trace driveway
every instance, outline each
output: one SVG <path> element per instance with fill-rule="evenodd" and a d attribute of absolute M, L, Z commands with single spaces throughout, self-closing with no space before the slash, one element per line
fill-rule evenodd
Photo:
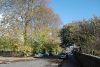
<path fill-rule="evenodd" d="M 0 67 L 58 67 L 58 63 L 59 65 L 58 61 L 57 63 L 58 59 L 36 59 L 31 61 L 27 61 L 21 62 L 23 61 L 17 62 L 9 62 L 6 64 L 0 64 Z"/>

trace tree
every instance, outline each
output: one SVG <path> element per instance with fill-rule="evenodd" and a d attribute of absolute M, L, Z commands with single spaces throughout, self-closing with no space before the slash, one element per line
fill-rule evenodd
<path fill-rule="evenodd" d="M 100 18 L 98 17 L 94 17 L 91 19 L 87 20 L 79 21 L 69 24 L 65 25 L 61 30 L 60 35 L 62 44 L 60 45 L 65 47 L 63 48 L 65 48 L 73 43 L 76 44 L 76 45 L 81 47 L 82 48 L 82 52 L 89 53 L 93 54 L 91 53 L 94 51 L 98 53 L 99 43 L 98 41 L 100 37 L 99 36 L 99 31 L 100 33 L 99 29 L 100 23 L 99 25 L 100 21 Z M 98 45 L 98 48 L 97 47 Z"/>
<path fill-rule="evenodd" d="M 41 50 L 42 48 L 43 50 L 44 46 L 48 49 L 46 50 L 50 49 L 46 47 L 50 46 L 50 48 L 54 48 L 51 46 L 54 46 L 52 42 L 58 43 L 60 43 L 56 41 L 60 39 L 57 36 L 60 26 L 60 22 L 61 22 L 58 15 L 53 12 L 51 8 L 48 7 L 48 4 L 49 0 L 0 0 L 0 8 L 2 8 L 2 11 L 1 11 L 3 14 L 4 15 L 3 26 L 7 24 L 9 24 L 6 29 L 2 28 L 2 33 L 6 32 L 5 37 L 6 35 L 7 33 L 8 34 L 7 37 L 8 36 L 13 39 L 18 39 L 17 46 L 17 48 L 20 47 L 26 46 L 25 49 L 27 46 L 33 48 L 34 51 L 36 45 L 38 49 L 42 43 L 42 45 Z M 38 39 L 38 41 L 35 41 L 35 39 Z M 49 41 L 52 43 L 51 45 L 49 42 Z M 20 49 L 15 49 L 18 50 Z M 39 47 L 38 45 L 39 43 Z"/>

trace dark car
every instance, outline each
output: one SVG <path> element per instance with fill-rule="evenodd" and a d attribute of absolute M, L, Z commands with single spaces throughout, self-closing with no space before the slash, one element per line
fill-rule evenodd
<path fill-rule="evenodd" d="M 65 59 L 69 56 L 65 53 L 61 53 L 57 56 L 59 56 L 59 59 Z"/>

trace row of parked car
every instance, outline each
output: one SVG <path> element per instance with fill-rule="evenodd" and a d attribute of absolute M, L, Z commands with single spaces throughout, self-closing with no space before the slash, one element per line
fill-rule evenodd
<path fill-rule="evenodd" d="M 67 59 L 68 58 L 68 54 L 64 53 L 59 53 L 61 54 L 58 54 L 59 59 Z"/>
<path fill-rule="evenodd" d="M 38 58 L 42 57 L 46 57 L 55 56 L 55 55 L 51 53 L 38 53 L 34 54 L 34 57 L 38 57 Z M 56 56 L 58 56 L 59 59 L 64 59 L 68 58 L 68 55 L 65 53 L 60 53 L 57 55 Z"/>
<path fill-rule="evenodd" d="M 36 57 L 48 57 L 49 55 L 49 53 L 37 53 L 33 56 Z"/>

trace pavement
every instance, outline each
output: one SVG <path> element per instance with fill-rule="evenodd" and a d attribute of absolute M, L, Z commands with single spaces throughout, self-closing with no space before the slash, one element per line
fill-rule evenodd
<path fill-rule="evenodd" d="M 4 60 L 0 62 L 3 62 L 1 63 L 0 63 L 0 67 L 80 67 L 77 61 L 74 57 L 73 55 L 69 55 L 68 58 L 62 61 L 62 60 L 51 58 L 39 58 L 33 59 L 35 58 L 11 58 L 13 57 L 9 58 L 4 58 L 0 59 L 0 60 Z M 32 59 L 32 60 L 31 61 L 31 59 Z"/>
<path fill-rule="evenodd" d="M 4 64 L 0 64 L 0 67 L 58 67 L 59 63 L 59 60 L 57 59 L 34 59 L 36 60 L 26 61 L 15 62 L 11 62 Z M 57 63 L 57 61 L 58 61 L 58 62 Z"/>
<path fill-rule="evenodd" d="M 14 62 L 23 61 L 27 61 L 36 59 L 37 58 L 29 57 L 0 57 L 0 64 L 5 64 L 9 62 Z"/>
<path fill-rule="evenodd" d="M 69 55 L 68 58 L 68 59 L 63 60 L 59 66 L 60 67 L 80 67 L 80 65 L 76 59 L 75 59 L 73 55 Z"/>
<path fill-rule="evenodd" d="M 66 61 L 63 61 L 62 65 L 58 66 L 61 67 L 79 67 L 79 65 L 75 64 L 68 60 L 64 60 Z"/>

